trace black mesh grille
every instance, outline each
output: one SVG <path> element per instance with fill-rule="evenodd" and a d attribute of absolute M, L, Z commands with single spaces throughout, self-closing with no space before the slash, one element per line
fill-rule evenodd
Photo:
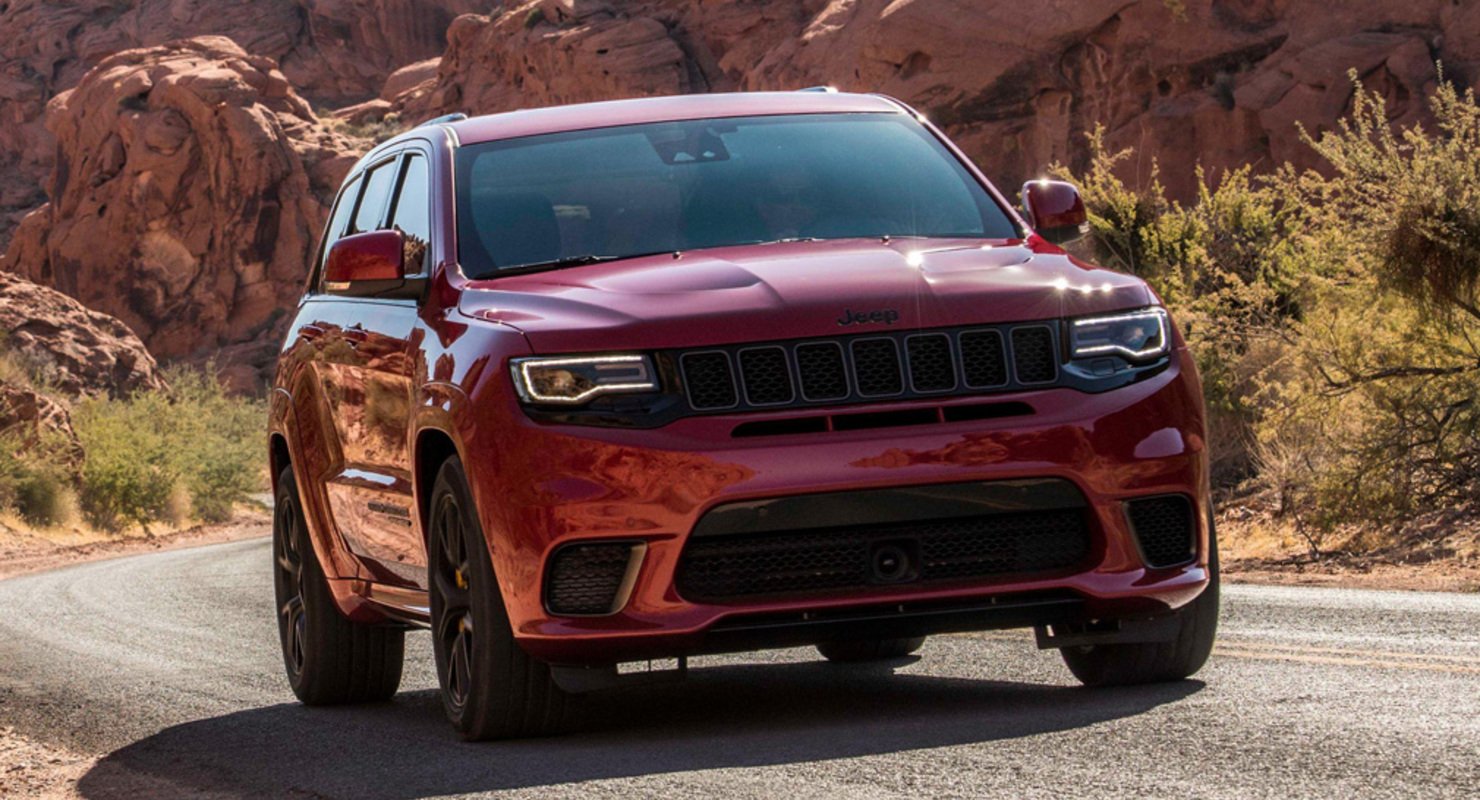
<path fill-rule="evenodd" d="M 727 354 L 717 351 L 687 353 L 680 360 L 691 405 L 696 409 L 716 409 L 732 407 L 737 404 L 737 396 Z"/>
<path fill-rule="evenodd" d="M 1194 556 L 1194 527 L 1190 500 L 1181 494 L 1129 501 L 1127 505 L 1129 519 L 1147 565 L 1153 567 L 1167 567 L 1189 562 Z"/>
<path fill-rule="evenodd" d="M 1090 553 L 1090 538 L 1082 509 L 1060 509 L 918 522 L 847 526 L 812 530 L 696 537 L 686 544 L 677 575 L 678 590 L 690 600 L 715 600 L 763 595 L 784 595 L 846 590 L 881 583 L 912 583 L 1058 570 L 1082 564 Z M 882 580 L 877 573 L 875 555 L 884 546 L 910 555 L 911 569 L 905 580 Z"/>
<path fill-rule="evenodd" d="M 561 549 L 553 556 L 546 583 L 546 605 L 549 611 L 556 614 L 578 615 L 610 614 L 629 565 L 632 544 L 610 544 L 570 545 Z"/>
<path fill-rule="evenodd" d="M 967 385 L 975 388 L 1003 386 L 1008 380 L 1002 335 L 994 330 L 964 332 L 960 337 L 960 345 L 963 376 Z"/>
<path fill-rule="evenodd" d="M 853 366 L 860 394 L 867 396 L 883 396 L 899 394 L 904 389 L 898 350 L 893 339 L 876 338 L 852 341 Z"/>
<path fill-rule="evenodd" d="M 841 346 L 830 342 L 819 342 L 799 345 L 794 349 L 802 385 L 802 392 L 806 399 L 813 401 L 837 400 L 845 398 L 849 393 Z"/>
<path fill-rule="evenodd" d="M 1022 383 L 1046 383 L 1055 380 L 1057 376 L 1057 358 L 1055 353 L 1052 332 L 1046 327 L 1040 326 L 1016 327 L 1011 333 L 1015 367 L 1017 380 Z"/>
<path fill-rule="evenodd" d="M 765 347 L 742 350 L 739 354 L 741 380 L 748 402 L 755 405 L 770 405 L 788 403 L 795 399 L 785 351 L 782 347 Z"/>
<path fill-rule="evenodd" d="M 908 337 L 906 341 L 911 384 L 915 391 L 922 392 L 947 391 L 956 387 L 955 366 L 951 351 L 950 337 L 945 334 L 927 334 Z"/>

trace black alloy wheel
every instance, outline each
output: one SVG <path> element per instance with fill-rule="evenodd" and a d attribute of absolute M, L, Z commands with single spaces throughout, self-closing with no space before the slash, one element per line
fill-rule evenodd
<path fill-rule="evenodd" d="M 380 701 L 391 698 L 399 688 L 404 656 L 404 630 L 397 625 L 354 623 L 342 614 L 336 604 L 326 576 L 311 545 L 296 482 L 291 468 L 282 470 L 275 485 L 272 551 L 277 618 L 285 670 L 292 690 L 308 706 Z"/>

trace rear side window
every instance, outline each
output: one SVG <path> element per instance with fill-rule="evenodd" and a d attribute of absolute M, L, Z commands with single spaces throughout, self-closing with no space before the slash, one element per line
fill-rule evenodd
<path fill-rule="evenodd" d="M 406 160 L 391 217 L 391 227 L 402 232 L 405 242 L 404 256 L 407 274 L 417 274 L 424 271 L 425 256 L 430 236 L 430 214 L 428 196 L 428 173 L 426 160 L 420 153 L 411 153 Z"/>
<path fill-rule="evenodd" d="M 364 192 L 361 197 L 350 229 L 347 233 L 359 233 L 378 229 L 396 173 L 397 160 L 393 159 L 372 168 L 367 174 Z"/>

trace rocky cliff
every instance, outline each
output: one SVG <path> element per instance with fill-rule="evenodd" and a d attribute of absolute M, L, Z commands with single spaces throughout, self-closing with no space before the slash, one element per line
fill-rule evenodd
<path fill-rule="evenodd" d="M 155 361 L 138 338 L 119 320 L 86 308 L 68 296 L 0 271 L 0 373 L 0 456 L 24 452 L 45 442 L 53 448 L 60 438 L 64 460 L 74 471 L 82 462 L 82 449 L 73 430 L 68 405 L 71 399 L 92 395 L 125 396 L 138 390 L 164 386 Z"/>
<path fill-rule="evenodd" d="M 449 45 L 434 75 L 402 92 L 389 104 L 412 117 L 461 110 L 478 113 L 585 100 L 694 91 L 787 89 L 819 84 L 899 96 L 944 126 L 985 169 L 1010 189 L 1055 161 L 1077 164 L 1084 156 L 1084 132 L 1103 123 L 1110 146 L 1138 148 L 1137 178 L 1146 179 L 1156 158 L 1171 192 L 1191 193 L 1195 166 L 1310 164 L 1294 124 L 1302 122 L 1315 132 L 1329 126 L 1350 107 L 1349 69 L 1386 97 L 1395 121 L 1411 122 L 1423 115 L 1423 96 L 1437 81 L 1435 61 L 1443 61 L 1449 77 L 1468 85 L 1480 77 L 1480 3 L 1445 0 L 1318 2 L 1311 0 L 1061 0 L 1021 4 L 980 0 L 790 0 L 765 2 L 543 0 L 506 6 L 498 15 L 460 17 L 449 30 Z"/>
<path fill-rule="evenodd" d="M 439 55 L 444 48 L 446 28 L 457 14 L 489 7 L 473 0 L 234 0 L 225 3 L 200 0 L 71 0 L 61 3 L 38 0 L 0 1 L 0 249 L 13 226 L 26 211 L 45 200 L 41 187 L 50 171 L 55 144 L 44 124 L 45 107 L 52 97 L 76 85 L 87 71 L 112 53 L 198 35 L 227 35 L 248 53 L 273 59 L 296 90 L 317 103 L 334 106 L 372 97 L 390 72 L 410 62 Z"/>
<path fill-rule="evenodd" d="M 88 306 L 120 317 L 162 359 L 204 355 L 243 342 L 261 346 L 237 357 L 255 363 L 271 360 L 273 324 L 296 302 L 327 206 L 357 152 L 357 144 L 325 128 L 271 60 L 249 54 L 225 37 L 201 37 L 157 47 L 127 50 L 104 59 L 77 84 L 51 101 L 47 125 L 57 141 L 55 168 L 47 191 L 50 201 L 24 218 L 0 267 L 62 290 Z"/>

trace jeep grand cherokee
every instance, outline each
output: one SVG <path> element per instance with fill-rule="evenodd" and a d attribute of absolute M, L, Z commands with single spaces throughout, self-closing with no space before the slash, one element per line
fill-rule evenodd
<path fill-rule="evenodd" d="M 283 654 L 291 687 L 306 704 L 384 700 L 398 689 L 407 627 L 429 627 L 446 715 L 467 739 L 541 734 L 564 726 L 585 691 L 682 674 L 690 655 L 811 644 L 832 661 L 896 658 L 915 652 L 930 633 L 1033 627 L 1040 647 L 1059 649 L 1071 672 L 1088 685 L 1177 680 L 1198 671 L 1212 647 L 1218 606 L 1217 554 L 1209 513 L 1203 404 L 1192 358 L 1161 302 L 1142 280 L 1080 262 L 1059 247 L 1086 230 L 1085 207 L 1072 185 L 1042 180 L 1024 186 L 1022 216 L 942 133 L 909 108 L 885 96 L 803 91 L 642 99 L 433 120 L 376 147 L 351 170 L 340 191 L 279 361 L 270 411 L 276 589 Z"/>

